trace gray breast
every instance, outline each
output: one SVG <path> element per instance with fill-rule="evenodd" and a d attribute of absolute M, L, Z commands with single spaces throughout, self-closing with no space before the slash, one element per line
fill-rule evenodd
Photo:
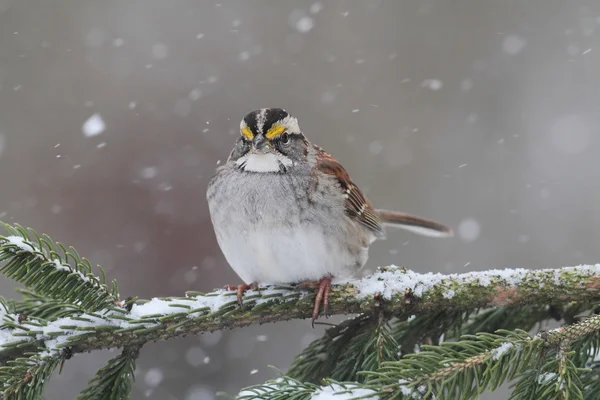
<path fill-rule="evenodd" d="M 317 224 L 322 225 L 324 229 L 332 229 L 328 221 L 342 217 L 343 209 L 342 199 L 320 189 L 311 188 L 309 177 L 301 172 L 283 174 L 242 172 L 238 169 L 225 167 L 221 169 L 211 182 L 207 196 L 213 222 L 216 230 L 228 227 L 240 227 L 261 225 L 265 227 L 285 227 L 300 224 Z"/>

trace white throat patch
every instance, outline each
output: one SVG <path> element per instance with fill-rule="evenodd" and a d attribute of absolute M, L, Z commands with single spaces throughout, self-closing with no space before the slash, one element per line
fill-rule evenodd
<path fill-rule="evenodd" d="M 253 153 L 249 153 L 235 161 L 237 166 L 238 165 L 243 167 L 244 171 L 257 172 L 280 172 L 280 165 L 287 167 L 292 166 L 292 161 L 288 158 L 280 154 L 274 153 L 259 154 Z"/>

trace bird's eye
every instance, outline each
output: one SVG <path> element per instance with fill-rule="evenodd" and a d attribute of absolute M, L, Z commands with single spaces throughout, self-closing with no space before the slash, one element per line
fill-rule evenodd
<path fill-rule="evenodd" d="M 280 139 L 281 143 L 285 145 L 289 144 L 290 140 L 289 135 L 287 132 L 285 132 L 281 135 Z"/>

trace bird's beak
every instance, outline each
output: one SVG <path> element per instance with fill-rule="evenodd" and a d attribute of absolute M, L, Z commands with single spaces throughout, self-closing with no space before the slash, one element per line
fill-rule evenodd
<path fill-rule="evenodd" d="M 265 138 L 264 135 L 258 135 L 254 137 L 253 142 L 253 148 L 256 152 L 261 153 L 265 153 L 270 151 L 271 149 L 270 141 Z"/>

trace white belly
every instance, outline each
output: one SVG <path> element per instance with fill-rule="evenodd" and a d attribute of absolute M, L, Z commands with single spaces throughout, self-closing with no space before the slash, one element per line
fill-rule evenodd
<path fill-rule="evenodd" d="M 319 230 L 307 226 L 294 228 L 279 228 L 249 232 L 230 232 L 217 234 L 219 244 L 228 262 L 244 282 L 249 283 L 255 282 L 267 284 L 286 283 L 292 283 L 308 280 L 315 281 L 329 274 L 339 278 L 349 277 L 357 270 L 353 267 L 356 262 L 355 258 L 342 249 L 343 244 L 336 240 L 326 236 Z"/>

